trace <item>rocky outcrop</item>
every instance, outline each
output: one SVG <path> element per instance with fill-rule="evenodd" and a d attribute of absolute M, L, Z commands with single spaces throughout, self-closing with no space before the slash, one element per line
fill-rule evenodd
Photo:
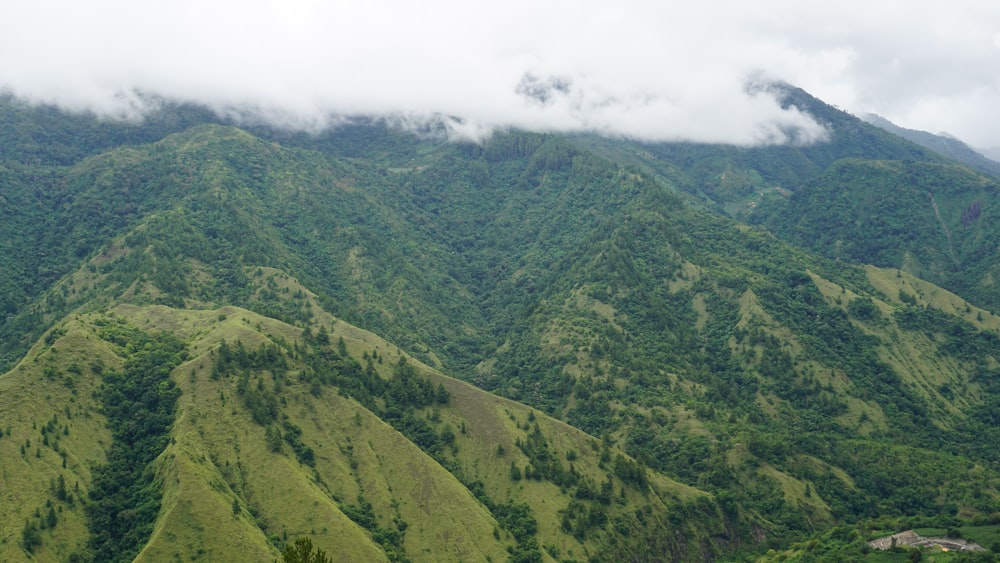
<path fill-rule="evenodd" d="M 984 548 L 975 543 L 956 538 L 923 537 L 911 530 L 909 530 L 871 541 L 867 544 L 875 549 L 888 550 L 897 547 L 937 547 L 951 551 L 984 551 Z"/>

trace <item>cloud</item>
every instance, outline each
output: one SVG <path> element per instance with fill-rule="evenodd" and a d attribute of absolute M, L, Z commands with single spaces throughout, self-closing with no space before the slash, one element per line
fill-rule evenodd
<path fill-rule="evenodd" d="M 986 102 L 999 86 L 985 79 L 997 75 L 998 11 L 986 3 L 959 3 L 943 16 L 920 4 L 843 2 L 829 8 L 775 1 L 754 4 L 707 0 L 686 8 L 655 1 L 528 0 L 482 3 L 452 0 L 347 2 L 318 0 L 254 0 L 94 1 L 39 0 L 9 6 L 0 25 L 0 87 L 25 98 L 113 115 L 134 115 L 144 109 L 140 91 L 173 100 L 203 103 L 224 112 L 254 115 L 292 128 L 319 128 L 344 115 L 390 116 L 401 124 L 435 118 L 455 135 L 478 139 L 494 128 L 519 127 L 551 131 L 588 131 L 653 140 L 686 140 L 748 144 L 821 141 L 825 133 L 807 114 L 781 107 L 768 93 L 747 91 L 747 80 L 761 72 L 803 87 L 830 102 L 855 111 L 875 111 L 892 119 L 922 119 L 961 137 L 980 129 L 972 119 L 945 121 L 948 112 L 933 114 L 952 100 Z"/>

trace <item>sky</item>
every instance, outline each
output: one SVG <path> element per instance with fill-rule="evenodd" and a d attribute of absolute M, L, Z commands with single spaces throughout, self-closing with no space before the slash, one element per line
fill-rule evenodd
<path fill-rule="evenodd" d="M 772 96 L 747 84 L 781 79 L 853 114 L 876 113 L 904 127 L 951 134 L 979 148 L 1000 146 L 1000 1 L 954 0 L 948 3 L 919 0 L 762 1 L 530 0 L 366 0 L 1 0 L 4 6 L 0 27 L 0 90 L 30 101 L 115 117 L 137 118 L 153 95 L 167 100 L 203 103 L 223 113 L 250 115 L 290 128 L 318 130 L 350 115 L 385 116 L 402 125 L 438 120 L 457 138 L 481 139 L 497 128 L 517 127 L 543 131 L 588 131 L 647 140 L 684 140 L 752 145 L 788 142 L 821 142 L 827 133 L 823 125 L 795 108 L 782 109 Z"/>

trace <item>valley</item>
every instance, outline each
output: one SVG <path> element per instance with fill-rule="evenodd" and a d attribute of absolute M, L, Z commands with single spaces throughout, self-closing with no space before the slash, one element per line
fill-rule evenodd
<path fill-rule="evenodd" d="M 790 88 L 787 99 L 825 119 L 834 132 L 829 144 L 748 148 L 502 131 L 480 144 L 454 142 L 363 121 L 311 135 L 231 123 L 196 108 L 170 107 L 141 124 L 106 123 L 3 101 L 7 127 L 0 135 L 0 311 L 0 559 L 52 561 L 272 561 L 296 538 L 307 537 L 338 561 L 557 561 L 864 560 L 871 529 L 1000 527 L 1000 308 L 994 286 L 997 180 L 880 130 Z"/>

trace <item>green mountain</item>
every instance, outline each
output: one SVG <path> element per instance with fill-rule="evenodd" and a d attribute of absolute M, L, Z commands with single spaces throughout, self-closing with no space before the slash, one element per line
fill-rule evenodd
<path fill-rule="evenodd" d="M 835 259 L 902 269 L 961 294 L 974 303 L 994 311 L 1000 310 L 1000 294 L 993 280 L 998 274 L 997 242 L 1000 236 L 992 217 L 996 215 L 1000 185 L 994 178 L 977 173 L 962 165 L 909 161 L 890 161 L 846 159 L 836 163 L 798 192 L 768 208 L 758 211 L 754 217 L 784 239 Z"/>
<path fill-rule="evenodd" d="M 793 143 L 774 146 L 742 147 L 683 143 L 626 143 L 589 136 L 575 139 L 579 144 L 620 164 L 637 167 L 648 173 L 664 177 L 673 186 L 696 197 L 701 204 L 736 218 L 746 218 L 750 213 L 799 190 L 838 160 L 846 158 L 947 162 L 947 158 L 939 153 L 866 122 L 810 95 L 801 89 L 781 83 L 766 86 L 787 108 L 793 106 L 809 114 L 828 131 L 827 142 L 806 145 Z"/>
<path fill-rule="evenodd" d="M 480 145 L 452 143 L 361 122 L 316 136 L 186 121 L 192 108 L 136 128 L 129 141 L 113 144 L 115 125 L 8 104 L 11 121 L 0 171 L 0 247 L 9 264 L 1 273 L 0 477 L 7 499 L 0 511 L 0 560 L 273 560 L 285 544 L 305 535 L 338 560 L 446 561 L 703 560 L 761 555 L 815 534 L 838 533 L 859 558 L 864 544 L 855 531 L 878 519 L 922 519 L 947 526 L 988 521 L 999 507 L 1000 317 L 977 295 L 924 282 L 925 272 L 807 250 L 717 212 L 735 199 L 705 203 L 697 180 L 720 170 L 756 170 L 763 186 L 787 173 L 804 182 L 792 197 L 767 200 L 775 209 L 804 197 L 828 177 L 869 151 L 880 159 L 917 155 L 921 161 L 857 161 L 868 166 L 923 166 L 943 182 L 966 176 L 943 159 L 853 120 L 845 132 L 832 120 L 832 145 L 742 150 L 505 132 Z M 47 118 L 59 122 L 59 149 L 17 150 Z"/>

